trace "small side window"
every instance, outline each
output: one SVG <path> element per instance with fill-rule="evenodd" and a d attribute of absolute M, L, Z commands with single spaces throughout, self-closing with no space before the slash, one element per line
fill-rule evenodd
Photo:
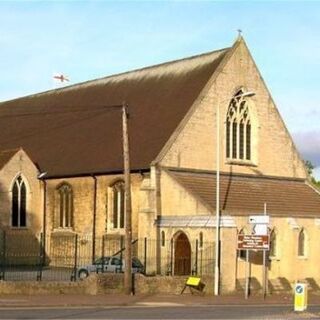
<path fill-rule="evenodd" d="M 199 248 L 203 248 L 203 232 L 200 232 L 199 237 Z"/>
<path fill-rule="evenodd" d="M 165 247 L 165 233 L 163 230 L 161 233 L 161 246 L 164 247 Z"/>

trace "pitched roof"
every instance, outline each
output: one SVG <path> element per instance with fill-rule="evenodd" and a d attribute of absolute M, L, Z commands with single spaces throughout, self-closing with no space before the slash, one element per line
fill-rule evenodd
<path fill-rule="evenodd" d="M 131 150 L 131 170 L 146 169 L 155 158 L 192 105 L 228 50 L 223 49 L 201 55 L 121 74 L 86 82 L 71 86 L 0 103 L 0 147 L 5 149 L 22 147 L 42 170 L 48 172 L 48 177 L 122 171 L 121 113 L 105 106 L 120 105 L 124 101 L 128 103 L 130 116 L 129 127 Z"/>
<path fill-rule="evenodd" d="M 9 161 L 19 150 L 20 149 L 13 149 L 9 150 L 6 150 L 0 151 L 0 169 L 2 169 Z"/>
<path fill-rule="evenodd" d="M 220 179 L 220 206 L 222 214 L 237 215 L 262 214 L 264 210 L 264 203 L 267 203 L 267 211 L 269 215 L 286 216 L 320 216 L 320 192 L 317 192 L 302 179 L 295 179 L 238 175 L 221 174 Z M 172 177 L 204 203 L 213 212 L 215 212 L 216 200 L 216 173 L 211 173 L 193 172 L 170 170 L 169 173 Z"/>

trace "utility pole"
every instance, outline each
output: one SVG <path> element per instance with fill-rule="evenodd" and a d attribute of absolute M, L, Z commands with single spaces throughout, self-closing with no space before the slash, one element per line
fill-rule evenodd
<path fill-rule="evenodd" d="M 122 109 L 122 118 L 123 140 L 123 157 L 124 163 L 125 197 L 125 262 L 124 281 L 124 285 L 125 293 L 129 295 L 133 293 L 132 270 L 132 215 L 131 200 L 131 196 L 130 165 L 129 148 L 128 125 L 128 114 L 127 105 L 123 102 Z"/>

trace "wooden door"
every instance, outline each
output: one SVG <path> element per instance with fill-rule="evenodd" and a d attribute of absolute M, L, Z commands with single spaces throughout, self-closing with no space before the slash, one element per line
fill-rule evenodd
<path fill-rule="evenodd" d="M 190 243 L 187 237 L 184 233 L 182 233 L 176 238 L 175 242 L 175 246 L 174 265 L 174 275 L 190 275 L 191 271 L 191 248 Z"/>

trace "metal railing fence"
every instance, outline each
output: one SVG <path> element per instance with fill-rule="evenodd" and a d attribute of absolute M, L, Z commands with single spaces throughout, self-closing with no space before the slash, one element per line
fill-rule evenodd
<path fill-rule="evenodd" d="M 112 257 L 117 262 L 124 260 L 125 249 L 123 236 L 110 236 L 97 237 L 94 242 L 91 235 L 78 235 L 74 233 L 56 232 L 44 237 L 43 234 L 35 235 L 29 232 L 20 230 L 0 231 L 0 280 L 8 280 L 13 281 L 26 280 L 49 281 L 76 281 L 79 277 L 79 270 L 88 270 L 88 272 L 122 272 L 124 268 L 121 264 L 114 269 L 107 269 Z M 214 275 L 214 242 L 204 242 L 200 245 L 198 239 L 192 242 L 175 240 L 160 241 L 146 238 L 132 240 L 132 253 L 136 260 L 142 262 L 139 271 L 147 275 L 154 275 L 158 274 L 167 276 L 178 275 Z M 93 243 L 96 248 L 93 250 Z"/>

